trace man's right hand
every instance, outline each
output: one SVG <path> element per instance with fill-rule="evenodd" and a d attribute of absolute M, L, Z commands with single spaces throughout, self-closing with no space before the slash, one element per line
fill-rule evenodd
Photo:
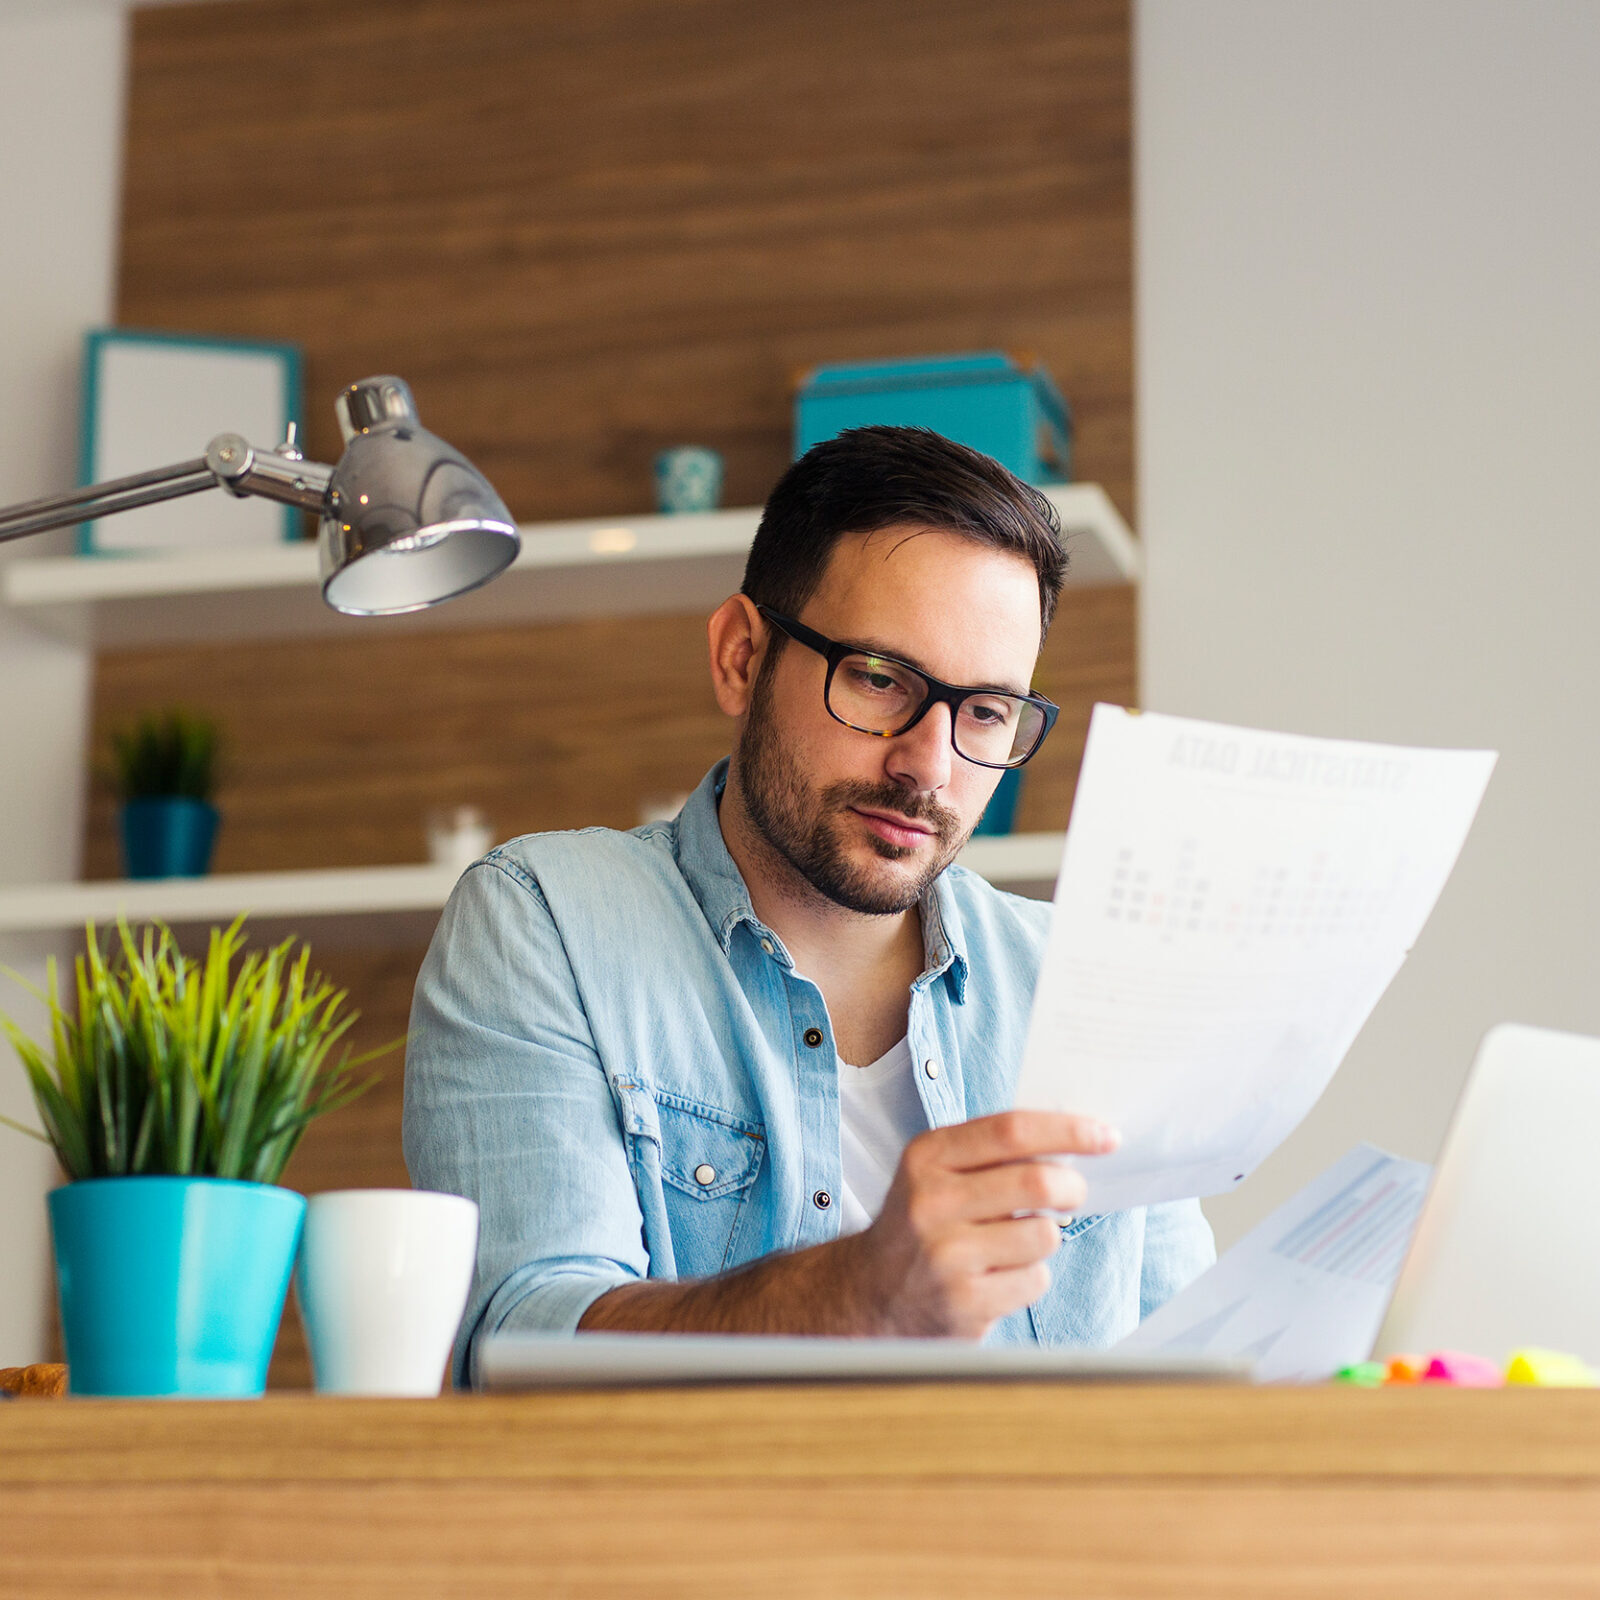
<path fill-rule="evenodd" d="M 882 1325 L 872 1331 L 894 1336 L 981 1338 L 996 1321 L 1038 1299 L 1050 1286 L 1049 1262 L 1060 1244 L 1059 1225 L 1051 1214 L 1075 1210 L 1087 1195 L 1083 1175 L 1049 1158 L 1065 1154 L 1101 1154 L 1117 1148 L 1117 1133 L 1092 1119 L 1061 1113 L 1010 1111 L 927 1132 L 907 1145 L 879 1218 L 848 1244 L 858 1278 L 853 1301 L 875 1307 Z"/>
<path fill-rule="evenodd" d="M 1049 1262 L 1059 1245 L 1058 1223 L 1049 1215 L 1081 1206 L 1087 1189 L 1082 1175 L 1049 1158 L 1065 1154 L 1101 1154 L 1116 1148 L 1117 1136 L 1090 1118 L 1055 1113 L 1011 1111 L 924 1133 L 906 1147 L 880 1217 L 864 1232 L 785 1254 L 768 1256 L 714 1278 L 678 1282 L 646 1281 L 617 1286 L 594 1300 L 579 1322 L 580 1330 L 981 1338 L 998 1319 L 1032 1303 L 1050 1287 Z"/>

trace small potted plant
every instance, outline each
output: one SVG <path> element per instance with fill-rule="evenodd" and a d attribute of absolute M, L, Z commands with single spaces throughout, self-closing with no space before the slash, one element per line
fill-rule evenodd
<path fill-rule="evenodd" d="M 220 817 L 213 802 L 219 730 L 212 720 L 174 710 L 143 718 L 131 728 L 113 732 L 114 782 L 121 804 L 119 817 L 126 875 L 135 879 L 203 875 L 208 869 Z"/>
<path fill-rule="evenodd" d="M 292 940 L 240 957 L 243 918 L 212 932 L 204 960 L 183 956 L 168 928 L 156 923 L 137 936 L 121 923 L 109 959 L 89 926 L 85 953 L 75 961 L 76 1003 L 62 1006 L 53 962 L 47 978 L 48 1042 L 36 1044 L 9 1017 L 0 1019 L 28 1074 L 44 1132 L 69 1180 L 48 1195 L 70 1387 L 77 1394 L 247 1396 L 261 1394 L 301 1231 L 306 1200 L 277 1181 L 309 1122 L 362 1092 L 352 1072 L 371 1056 L 330 1058 L 358 1014 L 345 1010 L 346 994 L 309 969 L 309 950 Z"/>

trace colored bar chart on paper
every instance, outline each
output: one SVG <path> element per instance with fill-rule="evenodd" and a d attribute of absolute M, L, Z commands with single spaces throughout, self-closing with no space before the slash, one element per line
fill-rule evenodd
<path fill-rule="evenodd" d="M 1368 1356 L 1424 1201 L 1431 1168 L 1363 1144 L 1356 1147 L 1239 1241 L 1218 1263 L 1143 1322 L 1118 1348 L 1236 1356 L 1251 1359 L 1258 1381 L 1318 1380 Z"/>
<path fill-rule="evenodd" d="M 1396 1279 L 1418 1216 L 1431 1168 L 1375 1153 L 1370 1164 L 1342 1190 L 1285 1233 L 1272 1247 L 1276 1254 L 1320 1270 L 1335 1273 L 1388 1289 Z"/>

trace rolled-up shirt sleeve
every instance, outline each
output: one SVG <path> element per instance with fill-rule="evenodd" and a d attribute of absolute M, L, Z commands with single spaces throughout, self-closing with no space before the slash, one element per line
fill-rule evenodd
<path fill-rule="evenodd" d="M 452 1371 L 457 1386 L 475 1385 L 485 1338 L 502 1331 L 572 1333 L 589 1304 L 613 1287 L 646 1276 L 649 1261 L 619 1113 L 592 1037 L 557 925 L 535 881 L 512 862 L 491 858 L 468 870 L 449 899 L 416 983 L 406 1054 L 403 1134 L 406 1163 L 415 1187 L 467 1196 L 480 1206 L 480 1238 L 474 1282 L 456 1343 Z"/>

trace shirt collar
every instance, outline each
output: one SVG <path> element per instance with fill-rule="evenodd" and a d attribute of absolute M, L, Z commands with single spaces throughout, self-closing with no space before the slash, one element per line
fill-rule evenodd
<path fill-rule="evenodd" d="M 960 914 L 947 869 L 935 881 L 921 903 L 925 953 L 925 969 L 913 987 L 925 987 L 942 975 L 948 974 L 953 997 L 957 1003 L 963 1003 L 970 970 Z"/>
<path fill-rule="evenodd" d="M 746 921 L 763 936 L 771 936 L 757 921 L 745 882 L 727 849 L 718 819 L 718 802 L 726 783 L 729 760 L 725 757 L 709 771 L 681 808 L 676 821 L 676 855 L 678 866 L 726 954 L 730 949 L 734 928 Z"/>
<path fill-rule="evenodd" d="M 718 817 L 718 802 L 726 783 L 729 761 L 724 757 L 707 774 L 682 807 L 676 820 L 676 860 L 684 877 L 726 954 L 730 953 L 734 930 L 746 922 L 760 939 L 770 939 L 785 965 L 793 966 L 776 935 L 757 919 L 744 881 L 725 844 Z M 925 966 L 912 987 L 923 989 L 947 973 L 955 1001 L 963 1002 L 969 973 L 964 935 L 956 900 L 946 873 L 939 876 L 921 902 Z"/>

